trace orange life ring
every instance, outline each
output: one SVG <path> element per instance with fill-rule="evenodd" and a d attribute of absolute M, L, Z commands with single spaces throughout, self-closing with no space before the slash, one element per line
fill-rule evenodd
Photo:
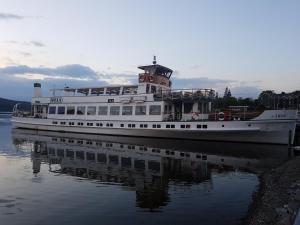
<path fill-rule="evenodd" d="M 139 80 L 139 82 L 144 82 L 145 80 L 145 75 L 140 75 Z"/>
<path fill-rule="evenodd" d="M 154 77 L 153 76 L 149 76 L 149 82 L 154 82 Z"/>
<path fill-rule="evenodd" d="M 199 113 L 197 112 L 193 112 L 192 115 L 192 119 L 194 120 L 199 119 Z"/>
<path fill-rule="evenodd" d="M 219 112 L 218 115 L 218 120 L 220 121 L 224 121 L 226 116 L 224 112 Z"/>

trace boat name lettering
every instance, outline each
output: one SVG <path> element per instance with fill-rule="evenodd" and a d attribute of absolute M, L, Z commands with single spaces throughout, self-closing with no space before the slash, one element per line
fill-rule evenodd
<path fill-rule="evenodd" d="M 63 101 L 62 97 L 51 97 L 50 100 L 51 103 L 61 103 Z"/>

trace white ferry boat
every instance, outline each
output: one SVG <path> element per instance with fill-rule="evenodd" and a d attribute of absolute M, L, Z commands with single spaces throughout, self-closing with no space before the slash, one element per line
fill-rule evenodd
<path fill-rule="evenodd" d="M 296 124 L 296 110 L 267 110 L 256 114 L 247 112 L 247 108 L 234 108 L 230 111 L 219 111 L 213 106 L 216 95 L 215 91 L 211 89 L 171 89 L 172 83 L 170 79 L 173 71 L 166 67 L 157 64 L 154 57 L 153 65 L 137 67 L 145 72 L 138 74 L 138 84 L 117 86 L 72 88 L 68 87 L 61 89 L 52 89 L 52 96 L 43 97 L 40 83 L 34 83 L 34 95 L 32 99 L 32 110 L 29 115 L 19 111 L 17 106 L 15 107 L 12 122 L 14 127 L 41 130 L 82 133 L 130 136 L 187 139 L 214 141 L 247 142 L 258 143 L 293 144 Z"/>

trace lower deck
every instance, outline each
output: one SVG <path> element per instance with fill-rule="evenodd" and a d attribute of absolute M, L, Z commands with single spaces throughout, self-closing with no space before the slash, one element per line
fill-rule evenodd
<path fill-rule="evenodd" d="M 159 121 L 155 122 L 131 121 L 110 121 L 62 120 L 13 117 L 12 121 L 15 127 L 20 128 L 24 128 L 38 130 L 45 130 L 65 132 L 115 135 L 145 137 L 168 138 L 216 141 L 224 141 L 262 143 L 286 144 L 293 143 L 295 128 L 295 121 L 283 120 L 279 120 L 243 121 L 217 121 L 213 122 L 209 121 L 179 122 L 167 122 Z"/>

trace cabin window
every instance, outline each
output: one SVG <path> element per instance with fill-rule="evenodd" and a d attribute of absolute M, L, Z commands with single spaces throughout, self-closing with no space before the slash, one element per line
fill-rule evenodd
<path fill-rule="evenodd" d="M 53 121 L 52 124 L 58 124 L 58 122 L 57 121 Z"/>
<path fill-rule="evenodd" d="M 90 161 L 95 161 L 95 154 L 90 152 L 87 152 L 86 155 L 86 159 Z"/>
<path fill-rule="evenodd" d="M 66 150 L 66 156 L 69 158 L 73 159 L 74 157 L 74 151 L 70 150 Z"/>
<path fill-rule="evenodd" d="M 203 125 L 203 128 L 206 129 L 207 129 L 207 125 Z"/>
<path fill-rule="evenodd" d="M 107 115 L 108 111 L 108 107 L 106 106 L 99 106 L 98 111 L 98 115 Z"/>
<path fill-rule="evenodd" d="M 120 124 L 120 127 L 124 127 L 124 124 Z"/>
<path fill-rule="evenodd" d="M 87 115 L 96 115 L 96 106 L 88 106 L 87 109 Z"/>
<path fill-rule="evenodd" d="M 180 128 L 185 128 L 185 125 L 180 125 Z"/>
<path fill-rule="evenodd" d="M 130 169 L 131 165 L 131 158 L 129 157 L 122 157 L 121 160 L 121 166 L 124 167 L 129 167 Z"/>
<path fill-rule="evenodd" d="M 58 109 L 58 114 L 65 114 L 65 107 L 63 106 L 59 106 Z"/>
<path fill-rule="evenodd" d="M 134 168 L 139 169 L 143 169 L 141 170 L 145 169 L 145 160 L 141 160 L 135 159 L 134 162 Z"/>
<path fill-rule="evenodd" d="M 160 170 L 160 163 L 158 162 L 153 161 L 149 161 L 148 164 L 148 168 L 153 171 L 159 172 Z"/>
<path fill-rule="evenodd" d="M 57 149 L 57 156 L 62 157 L 64 157 L 64 150 L 62 149 Z"/>
<path fill-rule="evenodd" d="M 170 125 L 166 125 L 166 128 L 170 128 Z"/>
<path fill-rule="evenodd" d="M 116 164 L 120 163 L 119 162 L 119 158 L 118 155 L 109 155 L 109 163 Z"/>
<path fill-rule="evenodd" d="M 84 152 L 82 151 L 76 151 L 75 156 L 76 154 L 76 159 L 79 159 L 84 160 L 85 156 L 84 158 Z"/>
<path fill-rule="evenodd" d="M 49 109 L 49 114 L 56 114 L 56 106 L 50 106 Z"/>
<path fill-rule="evenodd" d="M 146 106 L 136 106 L 135 109 L 135 115 L 146 115 Z"/>
<path fill-rule="evenodd" d="M 120 113 L 120 106 L 111 106 L 110 109 L 110 115 L 119 115 Z"/>
<path fill-rule="evenodd" d="M 85 106 L 78 106 L 77 109 L 77 115 L 85 115 Z"/>
<path fill-rule="evenodd" d="M 98 153 L 97 156 L 97 161 L 101 163 L 106 163 L 107 159 L 106 155 L 102 153 Z"/>
<path fill-rule="evenodd" d="M 123 106 L 122 109 L 122 115 L 132 115 L 132 108 L 134 107 L 130 106 Z"/>
<path fill-rule="evenodd" d="M 171 128 L 175 128 L 175 125 L 173 124 L 172 123 Z"/>
<path fill-rule="evenodd" d="M 152 115 L 161 115 L 161 105 L 150 105 L 149 114 Z"/>
<path fill-rule="evenodd" d="M 68 106 L 67 109 L 67 115 L 74 115 L 75 113 L 75 106 Z"/>

